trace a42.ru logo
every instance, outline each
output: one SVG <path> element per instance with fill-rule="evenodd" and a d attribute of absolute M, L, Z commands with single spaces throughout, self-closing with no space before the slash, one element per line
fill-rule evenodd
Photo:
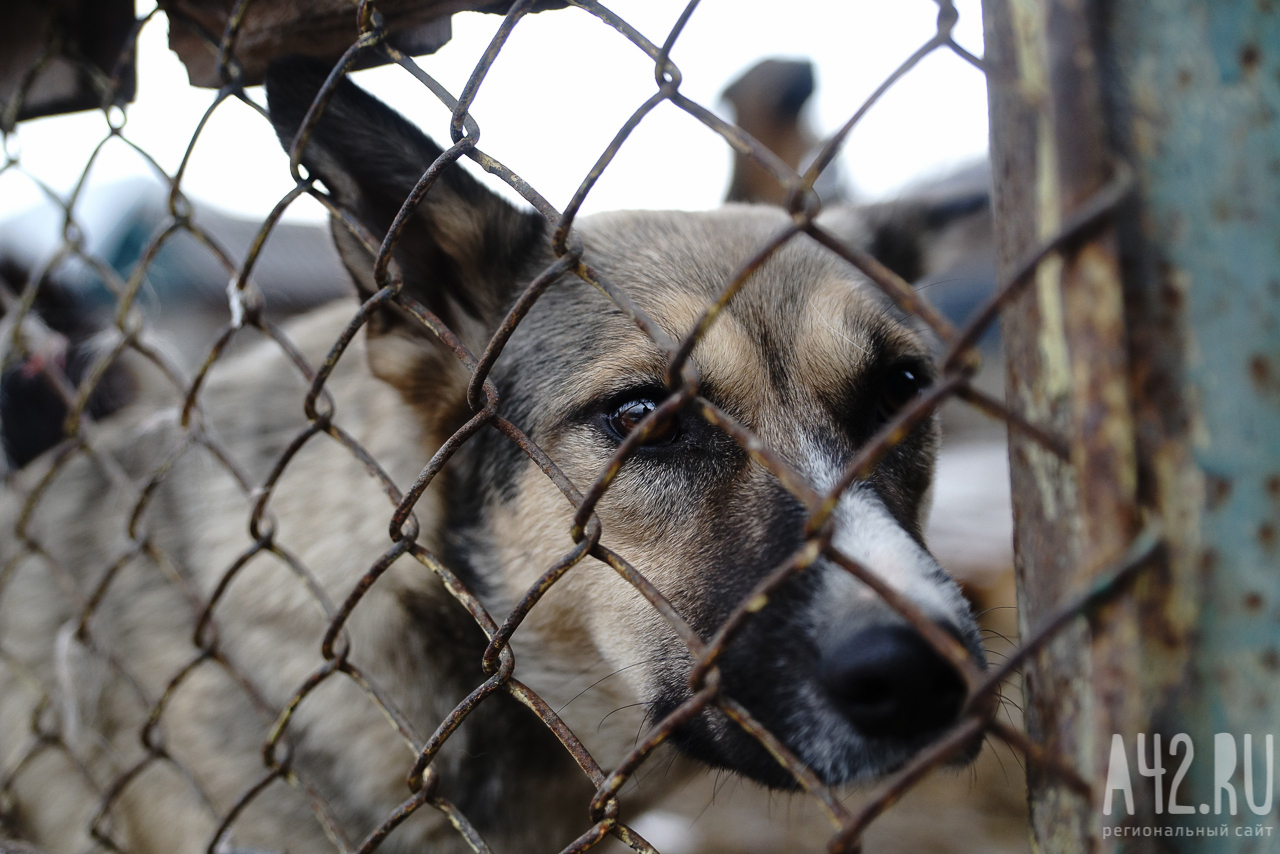
<path fill-rule="evenodd" d="M 1258 741 L 1246 733 L 1239 747 L 1235 735 L 1220 732 L 1214 735 L 1212 763 L 1214 767 L 1212 805 L 1207 801 L 1197 804 L 1181 801 L 1180 789 L 1196 755 L 1192 739 L 1185 733 L 1174 734 L 1168 744 L 1168 757 L 1178 761 L 1176 768 L 1166 768 L 1160 734 L 1147 735 L 1139 732 L 1136 738 L 1135 767 L 1140 777 L 1151 778 L 1154 793 L 1153 804 L 1155 814 L 1194 814 L 1237 815 L 1240 807 L 1235 779 L 1237 769 L 1242 761 L 1243 802 L 1255 815 L 1267 815 L 1272 811 L 1274 792 L 1274 737 L 1270 733 Z M 1124 738 L 1119 734 L 1113 734 L 1103 805 L 1104 814 L 1113 815 L 1113 794 L 1120 792 L 1128 815 L 1134 815 L 1134 792 L 1130 761 Z M 1168 796 L 1165 804 L 1165 776 L 1171 773 L 1172 777 L 1167 788 Z M 1255 754 L 1255 745 L 1261 746 L 1261 757 Z M 1264 785 L 1258 785 L 1258 777 L 1264 778 Z"/>

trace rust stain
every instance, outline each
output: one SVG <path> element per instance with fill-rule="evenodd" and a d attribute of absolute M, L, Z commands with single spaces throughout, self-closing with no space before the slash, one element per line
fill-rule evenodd
<path fill-rule="evenodd" d="M 1207 494 L 1207 502 L 1209 510 L 1218 510 L 1230 496 L 1232 489 L 1232 483 L 1230 479 L 1214 475 L 1206 475 L 1205 485 Z"/>
<path fill-rule="evenodd" d="M 1250 43 L 1243 46 L 1240 52 L 1240 63 L 1243 69 L 1247 72 L 1253 72 L 1257 70 L 1260 64 L 1260 52 L 1259 47 L 1255 44 Z"/>
<path fill-rule="evenodd" d="M 1280 654 L 1274 647 L 1264 650 L 1260 657 L 1263 667 L 1268 670 L 1274 672 L 1280 671 Z"/>
<path fill-rule="evenodd" d="M 1205 549 L 1201 554 L 1199 565 L 1200 575 L 1207 576 L 1213 573 L 1217 566 L 1218 556 L 1215 550 L 1211 549 Z"/>
<path fill-rule="evenodd" d="M 1249 361 L 1249 374 L 1256 388 L 1261 392 L 1273 392 L 1277 390 L 1275 372 L 1269 359 L 1264 354 L 1254 354 Z"/>

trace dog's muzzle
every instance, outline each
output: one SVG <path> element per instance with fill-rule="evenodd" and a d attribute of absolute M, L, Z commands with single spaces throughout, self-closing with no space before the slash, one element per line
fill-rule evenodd
<path fill-rule="evenodd" d="M 890 625 L 867 628 L 852 634 L 821 655 L 818 670 L 818 681 L 835 706 L 859 732 L 868 737 L 909 739 L 935 732 L 956 720 L 966 697 L 966 685 L 958 672 L 918 633 L 907 625 Z M 958 631 L 946 626 L 950 632 L 963 642 Z"/>

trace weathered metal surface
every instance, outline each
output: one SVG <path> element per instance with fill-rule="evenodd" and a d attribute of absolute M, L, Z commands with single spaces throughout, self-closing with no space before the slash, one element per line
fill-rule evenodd
<path fill-rule="evenodd" d="M 1146 618 L 1144 650 L 1153 670 L 1147 694 L 1168 733 L 1188 732 L 1198 756 L 1181 788 L 1182 804 L 1214 803 L 1214 733 L 1232 734 L 1241 752 L 1245 733 L 1254 736 L 1254 775 L 1262 798 L 1261 739 L 1280 722 L 1280 423 L 1280 56 L 1280 5 L 1256 0 L 1128 0 L 1103 6 L 1117 91 L 1127 93 L 1113 105 L 1118 138 L 1136 168 L 1143 213 L 1132 238 L 1130 282 L 1135 378 L 1145 403 L 1140 421 L 1151 501 L 1171 523 L 1170 576 L 1179 589 Z M 1216 852 L 1273 851 L 1278 833 L 1276 811 L 1258 816 L 1246 806 L 1241 769 L 1232 777 L 1240 798 L 1237 813 L 1165 817 L 1165 821 L 1231 831 L 1214 842 Z M 1168 850 L 1203 851 L 1203 840 L 1174 836 Z M 1236 836 L 1236 831 L 1266 824 L 1272 837 Z"/>
<path fill-rule="evenodd" d="M 1002 278 L 1102 181 L 1133 175 L 1136 196 L 1067 250 L 1038 264 L 1034 286 L 1014 301 L 1003 320 L 1010 365 L 1010 406 L 1034 423 L 1047 424 L 1067 437 L 1073 456 L 1065 466 L 1022 437 L 1011 436 L 1021 614 L 1024 627 L 1086 578 L 1086 568 L 1128 539 L 1139 516 L 1157 520 L 1164 534 L 1159 557 L 1128 599 L 1114 602 L 1039 657 L 1027 675 L 1030 733 L 1069 757 L 1096 783 L 1093 799 L 1076 797 L 1058 778 L 1030 772 L 1033 840 L 1042 851 L 1270 851 L 1276 839 L 1242 832 L 1277 822 L 1246 807 L 1240 767 L 1232 779 L 1240 797 L 1236 815 L 1214 813 L 1214 733 L 1261 738 L 1274 730 L 1280 703 L 1280 586 L 1275 536 L 1280 524 L 1280 138 L 1280 7 L 1256 0 L 1124 0 L 1107 3 L 988 0 L 986 10 L 996 204 Z M 1134 751 L 1138 732 L 1164 735 L 1164 799 L 1185 753 L 1169 754 L 1171 736 L 1187 732 L 1197 752 L 1177 796 L 1189 813 L 1159 809 L 1151 778 L 1140 775 Z M 1102 815 L 1101 799 L 1113 733 L 1123 736 L 1132 768 L 1135 814 Z M 1260 742 L 1253 757 L 1260 798 L 1265 786 Z M 1213 830 L 1215 839 L 1175 834 Z"/>

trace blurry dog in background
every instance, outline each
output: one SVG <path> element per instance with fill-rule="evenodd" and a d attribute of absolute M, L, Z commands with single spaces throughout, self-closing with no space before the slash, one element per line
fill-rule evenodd
<path fill-rule="evenodd" d="M 733 109 L 735 123 L 792 168 L 799 170 L 806 155 L 812 154 L 819 141 L 804 119 L 803 109 L 815 91 L 815 77 L 811 62 L 802 60 L 767 59 L 751 67 L 725 89 L 721 96 Z M 782 205 L 786 203 L 784 187 L 753 159 L 735 151 L 733 170 L 726 201 Z M 837 201 L 823 193 L 824 201 Z"/>
<path fill-rule="evenodd" d="M 102 324 L 85 299 L 75 291 L 47 278 L 39 283 L 33 308 L 19 321 L 21 290 L 29 275 L 13 263 L 0 263 L 0 446 L 3 450 L 0 472 L 21 468 L 65 438 L 64 427 L 77 393 L 76 388 L 103 352 L 101 341 Z M 85 413 L 94 420 L 105 418 L 132 400 L 136 378 L 119 362 L 111 363 L 86 399 Z"/>

